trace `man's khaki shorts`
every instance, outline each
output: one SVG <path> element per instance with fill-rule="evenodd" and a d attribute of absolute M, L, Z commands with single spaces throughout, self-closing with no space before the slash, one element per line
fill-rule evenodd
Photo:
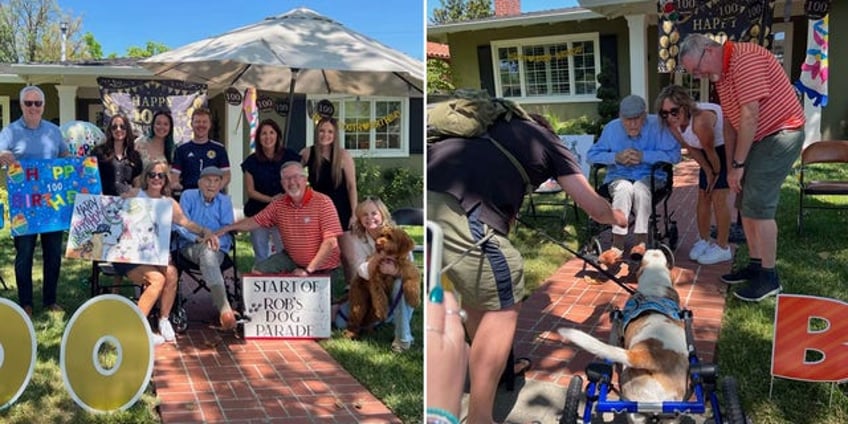
<path fill-rule="evenodd" d="M 445 273 L 460 295 L 462 304 L 478 310 L 499 310 L 508 308 L 523 300 L 524 292 L 523 258 L 507 238 L 481 222 L 474 211 L 466 215 L 459 203 L 453 196 L 435 192 L 427 192 L 427 207 L 428 219 L 441 225 L 444 235 L 443 266 L 451 266 Z"/>

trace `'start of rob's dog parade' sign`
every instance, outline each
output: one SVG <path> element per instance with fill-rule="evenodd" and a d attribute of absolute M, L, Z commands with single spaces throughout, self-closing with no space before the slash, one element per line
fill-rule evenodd
<path fill-rule="evenodd" d="M 244 338 L 327 338 L 331 336 L 330 315 L 331 301 L 329 276 L 317 276 L 299 277 L 280 275 L 244 275 L 242 280 L 245 309 L 248 320 L 244 326 Z"/>

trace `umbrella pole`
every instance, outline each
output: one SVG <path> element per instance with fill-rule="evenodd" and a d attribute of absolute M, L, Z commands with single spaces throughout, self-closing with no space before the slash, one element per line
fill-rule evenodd
<path fill-rule="evenodd" d="M 291 119 L 293 115 L 293 104 L 295 88 L 298 74 L 300 69 L 296 68 L 292 68 L 291 71 L 292 75 L 291 77 L 290 88 L 288 96 L 288 113 L 286 117 L 285 123 L 283 143 L 284 146 L 287 146 L 289 141 L 290 127 Z"/>

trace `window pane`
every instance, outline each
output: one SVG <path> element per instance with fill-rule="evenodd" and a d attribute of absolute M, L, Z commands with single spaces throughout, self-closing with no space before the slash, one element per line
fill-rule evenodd
<path fill-rule="evenodd" d="M 345 148 L 353 150 L 369 150 L 368 141 L 370 137 L 370 131 L 369 124 L 371 116 L 371 101 L 362 101 L 350 100 L 344 102 L 345 110 L 344 128 L 345 130 Z M 362 142 L 364 136 L 365 143 Z"/>
<path fill-rule="evenodd" d="M 569 85 L 570 76 L 568 60 L 568 48 L 567 44 L 550 45 L 549 51 L 552 58 L 550 62 L 551 82 L 551 94 L 562 95 L 570 95 L 570 83 Z"/>
<path fill-rule="evenodd" d="M 378 111 L 376 119 L 373 123 L 376 138 L 375 149 L 397 149 L 401 147 L 399 141 L 402 127 L 401 114 L 401 101 L 377 101 L 375 109 Z M 396 143 L 390 142 L 394 138 L 396 139 Z"/>
<path fill-rule="evenodd" d="M 524 63 L 524 73 L 526 82 L 527 96 L 543 96 L 548 95 L 547 80 L 547 73 L 546 64 L 549 58 L 546 54 L 546 50 L 544 46 L 525 46 L 522 51 Z"/>
<path fill-rule="evenodd" d="M 498 49 L 498 71 L 500 78 L 501 88 L 503 97 L 522 97 L 520 81 L 518 51 L 517 47 L 510 47 L 508 48 L 502 48 Z"/>
<path fill-rule="evenodd" d="M 579 95 L 590 94 L 595 94 L 597 85 L 596 80 L 596 75 L 597 71 L 594 65 L 594 43 L 590 41 L 572 42 L 572 51 L 574 56 L 575 86 L 575 94 Z"/>

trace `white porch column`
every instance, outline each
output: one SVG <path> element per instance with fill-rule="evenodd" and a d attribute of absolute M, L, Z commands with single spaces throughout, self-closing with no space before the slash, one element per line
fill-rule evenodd
<path fill-rule="evenodd" d="M 244 159 L 244 147 L 245 141 L 243 133 L 243 129 L 244 121 L 239 126 L 239 118 L 242 113 L 241 106 L 233 106 L 226 103 L 225 110 L 225 139 L 224 143 L 226 147 L 230 164 L 231 181 L 227 192 L 231 196 L 233 205 L 236 211 L 236 220 L 242 216 L 243 207 L 245 199 L 244 192 L 244 179 L 240 166 Z"/>
<path fill-rule="evenodd" d="M 59 99 L 59 113 L 60 125 L 76 119 L 76 93 L 79 86 L 71 85 L 56 85 L 55 87 L 58 93 Z"/>
<path fill-rule="evenodd" d="M 639 95 L 647 101 L 648 85 L 647 38 L 647 28 L 648 24 L 646 15 L 629 15 L 625 17 L 628 23 L 630 71 L 630 79 L 631 93 L 621 93 L 622 97 L 631 94 Z"/>

